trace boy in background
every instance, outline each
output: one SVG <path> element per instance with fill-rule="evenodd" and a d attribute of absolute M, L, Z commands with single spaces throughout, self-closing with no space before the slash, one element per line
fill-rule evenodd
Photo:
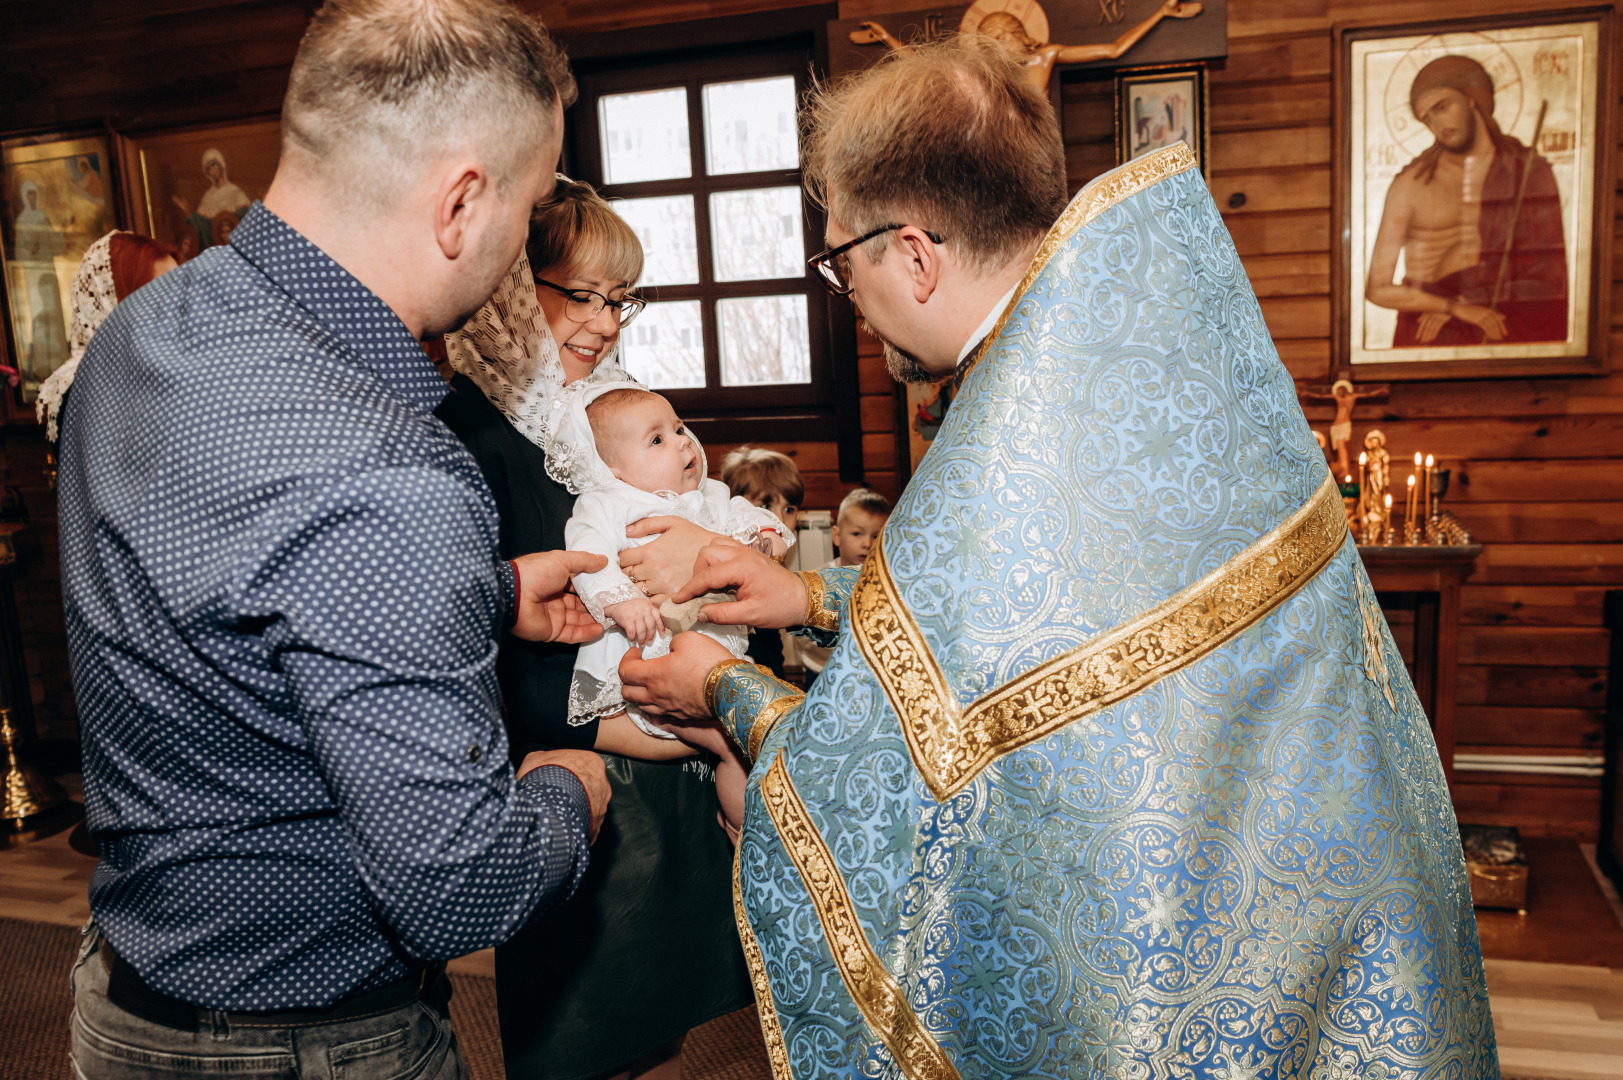
<path fill-rule="evenodd" d="M 804 482 L 793 460 L 779 452 L 745 445 L 733 450 L 723 458 L 720 477 L 733 496 L 742 496 L 750 502 L 777 515 L 793 538 L 797 527 L 799 510 L 804 496 Z M 757 663 L 766 665 L 778 678 L 784 678 L 785 655 L 784 636 L 781 631 L 771 629 L 750 631 L 747 649 L 748 656 Z"/>
<path fill-rule="evenodd" d="M 891 511 L 891 504 L 883 495 L 869 488 L 857 488 L 847 494 L 841 501 L 832 531 L 832 539 L 837 551 L 836 559 L 828 566 L 857 566 L 865 562 Z M 817 674 L 821 672 L 831 654 L 831 649 L 817 646 L 806 640 L 795 639 L 793 643 L 796 653 L 806 672 L 806 686 L 808 690 Z"/>

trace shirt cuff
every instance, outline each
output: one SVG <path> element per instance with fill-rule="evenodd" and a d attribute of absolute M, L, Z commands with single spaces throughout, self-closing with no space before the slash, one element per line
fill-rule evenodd
<path fill-rule="evenodd" d="M 498 568 L 499 586 L 501 590 L 506 612 L 504 630 L 510 631 L 516 624 L 518 616 L 521 577 L 515 560 L 505 560 Z"/>
<path fill-rule="evenodd" d="M 787 716 L 798 709 L 806 696 L 798 689 L 778 678 L 763 666 L 735 660 L 724 661 L 712 670 L 706 681 L 706 696 L 714 715 L 752 762 L 757 759 L 767 735 Z"/>
<path fill-rule="evenodd" d="M 516 782 L 519 793 L 541 812 L 547 836 L 542 857 L 550 869 L 569 862 L 568 883 L 549 896 L 551 903 L 561 902 L 573 894 L 585 872 L 590 856 L 591 804 L 584 785 L 569 769 L 554 765 L 545 765 L 530 771 Z"/>

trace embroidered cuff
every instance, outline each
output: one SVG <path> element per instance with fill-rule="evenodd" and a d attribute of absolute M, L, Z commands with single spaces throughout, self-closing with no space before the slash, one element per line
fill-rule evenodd
<path fill-rule="evenodd" d="M 807 588 L 807 604 L 801 627 L 791 629 L 791 633 L 808 638 L 821 646 L 828 647 L 834 643 L 841 623 L 841 614 L 850 599 L 861 571 L 861 567 L 832 567 L 819 571 L 803 571 L 797 572 Z"/>
<path fill-rule="evenodd" d="M 705 692 L 713 714 L 736 742 L 754 761 L 766 736 L 784 717 L 803 702 L 804 694 L 789 684 L 778 679 L 766 667 L 734 659 L 717 664 L 706 679 Z"/>

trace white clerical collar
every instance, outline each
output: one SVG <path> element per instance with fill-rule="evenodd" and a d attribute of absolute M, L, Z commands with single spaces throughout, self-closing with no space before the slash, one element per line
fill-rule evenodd
<path fill-rule="evenodd" d="M 970 336 L 959 354 L 957 359 L 960 364 L 973 352 L 977 349 L 991 332 L 1016 292 L 1019 285 L 1018 281 L 993 305 L 984 320 Z"/>

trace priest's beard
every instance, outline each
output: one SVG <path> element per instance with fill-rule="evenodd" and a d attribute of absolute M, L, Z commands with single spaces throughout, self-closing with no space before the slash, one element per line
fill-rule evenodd
<path fill-rule="evenodd" d="M 928 371 L 915 356 L 897 347 L 883 337 L 867 320 L 863 319 L 861 323 L 862 329 L 880 340 L 887 369 L 892 378 L 901 383 L 927 383 L 936 381 L 938 376 Z"/>

